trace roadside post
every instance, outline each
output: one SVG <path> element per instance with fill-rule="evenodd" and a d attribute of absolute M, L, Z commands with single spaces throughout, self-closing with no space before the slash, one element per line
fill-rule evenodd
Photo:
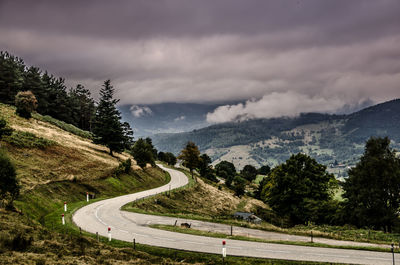
<path fill-rule="evenodd" d="M 393 261 L 393 265 L 395 265 L 395 261 L 394 250 L 394 245 L 392 242 L 391 247 L 391 249 Z"/>
<path fill-rule="evenodd" d="M 65 225 L 65 218 L 63 213 L 62 216 L 62 225 Z"/>
<path fill-rule="evenodd" d="M 224 239 L 222 242 L 222 264 L 225 264 L 226 250 L 226 242 Z"/>
<path fill-rule="evenodd" d="M 112 228 L 108 227 L 108 236 L 109 242 L 110 242 L 112 238 L 111 235 L 111 229 Z"/>
<path fill-rule="evenodd" d="M 86 201 L 89 202 L 89 194 L 90 193 L 86 192 Z"/>
<path fill-rule="evenodd" d="M 64 212 L 67 212 L 67 202 L 64 202 Z"/>

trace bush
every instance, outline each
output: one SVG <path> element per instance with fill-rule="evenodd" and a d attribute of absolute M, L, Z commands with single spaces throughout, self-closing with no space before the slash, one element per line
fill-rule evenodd
<path fill-rule="evenodd" d="M 20 116 L 28 119 L 31 118 L 31 113 L 35 110 L 36 110 L 38 103 L 36 98 L 32 92 L 30 91 L 21 91 L 20 93 L 19 91 L 15 97 L 16 113 Z"/>
<path fill-rule="evenodd" d="M 46 115 L 44 116 L 36 113 L 32 115 L 35 119 L 52 124 L 66 131 L 84 138 L 91 139 L 93 139 L 93 136 L 91 132 L 80 129 L 73 125 L 56 119 L 50 116 Z"/>
<path fill-rule="evenodd" d="M 132 163 L 131 159 L 127 159 L 127 160 L 121 162 L 117 168 L 116 168 L 114 172 L 114 176 L 117 177 L 124 173 L 127 174 L 130 172 Z"/>
<path fill-rule="evenodd" d="M 54 145 L 57 143 L 55 142 L 41 137 L 37 137 L 35 134 L 27 132 L 18 131 L 14 131 L 12 135 L 7 137 L 6 140 L 8 142 L 12 145 L 21 148 L 37 148 L 44 149 L 49 146 Z"/>
<path fill-rule="evenodd" d="M 19 194 L 20 188 L 16 178 L 16 171 L 14 166 L 9 159 L 5 153 L 0 152 L 0 202 L 6 201 L 8 206 L 13 204 L 14 199 L 16 199 Z"/>
<path fill-rule="evenodd" d="M 24 234 L 20 233 L 16 234 L 16 235 L 8 237 L 2 236 L 1 241 L 2 249 L 8 249 L 14 251 L 24 251 L 29 247 L 32 245 L 33 238 L 31 237 L 27 238 Z"/>

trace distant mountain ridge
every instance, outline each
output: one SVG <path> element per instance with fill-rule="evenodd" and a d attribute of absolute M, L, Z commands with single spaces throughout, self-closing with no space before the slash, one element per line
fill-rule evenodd
<path fill-rule="evenodd" d="M 177 154 L 187 141 L 193 141 L 199 146 L 200 150 L 210 155 L 214 161 L 227 160 L 232 162 L 240 168 L 247 164 L 258 166 L 265 164 L 275 165 L 284 161 L 292 154 L 300 152 L 307 153 L 326 165 L 333 164 L 353 164 L 363 152 L 365 141 L 372 136 L 388 136 L 393 142 L 395 148 L 400 147 L 400 98 L 375 105 L 347 115 L 337 115 L 314 113 L 306 113 L 294 118 L 282 118 L 260 119 L 219 124 L 214 125 L 189 132 L 172 134 L 156 134 L 153 138 L 154 145 L 161 151 L 169 151 Z"/>

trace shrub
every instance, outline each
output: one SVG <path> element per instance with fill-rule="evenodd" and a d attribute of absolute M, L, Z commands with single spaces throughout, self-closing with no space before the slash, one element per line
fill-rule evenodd
<path fill-rule="evenodd" d="M 20 93 L 19 91 L 15 97 L 16 113 L 20 116 L 28 119 L 31 118 L 31 114 L 35 109 L 36 111 L 37 105 L 38 103 L 36 98 L 32 92 L 30 91 L 21 91 Z"/>
<path fill-rule="evenodd" d="M 7 137 L 6 141 L 10 143 L 10 144 L 20 148 L 37 148 L 44 149 L 49 146 L 54 145 L 57 143 L 55 142 L 41 137 L 37 137 L 35 134 L 27 132 L 18 131 L 14 131 L 12 135 Z"/>
<path fill-rule="evenodd" d="M 127 159 L 127 160 L 121 162 L 117 168 L 116 168 L 114 172 L 114 176 L 117 177 L 124 173 L 127 174 L 130 172 L 132 163 L 131 159 Z"/>
<path fill-rule="evenodd" d="M 14 166 L 9 159 L 5 153 L 0 152 L 0 202 L 6 201 L 8 205 L 12 205 L 13 202 L 19 194 L 20 188 L 16 178 L 16 171 Z"/>

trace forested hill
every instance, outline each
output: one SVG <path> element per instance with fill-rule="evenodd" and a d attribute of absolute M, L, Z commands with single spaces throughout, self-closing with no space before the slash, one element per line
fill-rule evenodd
<path fill-rule="evenodd" d="M 169 134 L 159 134 L 154 136 L 153 140 L 157 148 L 162 151 L 179 152 L 187 141 L 193 141 L 199 146 L 201 151 L 206 152 L 212 157 L 214 161 L 226 160 L 234 162 L 236 166 L 241 167 L 248 163 L 258 165 L 267 163 L 273 165 L 283 162 L 293 153 L 304 152 L 311 155 L 324 164 L 336 163 L 352 164 L 362 152 L 366 140 L 372 136 L 387 136 L 394 141 L 394 147 L 397 147 L 400 140 L 400 100 L 396 99 L 364 109 L 349 115 L 335 115 L 312 113 L 303 114 L 294 118 L 284 118 L 260 119 L 214 125 L 187 133 Z"/>

